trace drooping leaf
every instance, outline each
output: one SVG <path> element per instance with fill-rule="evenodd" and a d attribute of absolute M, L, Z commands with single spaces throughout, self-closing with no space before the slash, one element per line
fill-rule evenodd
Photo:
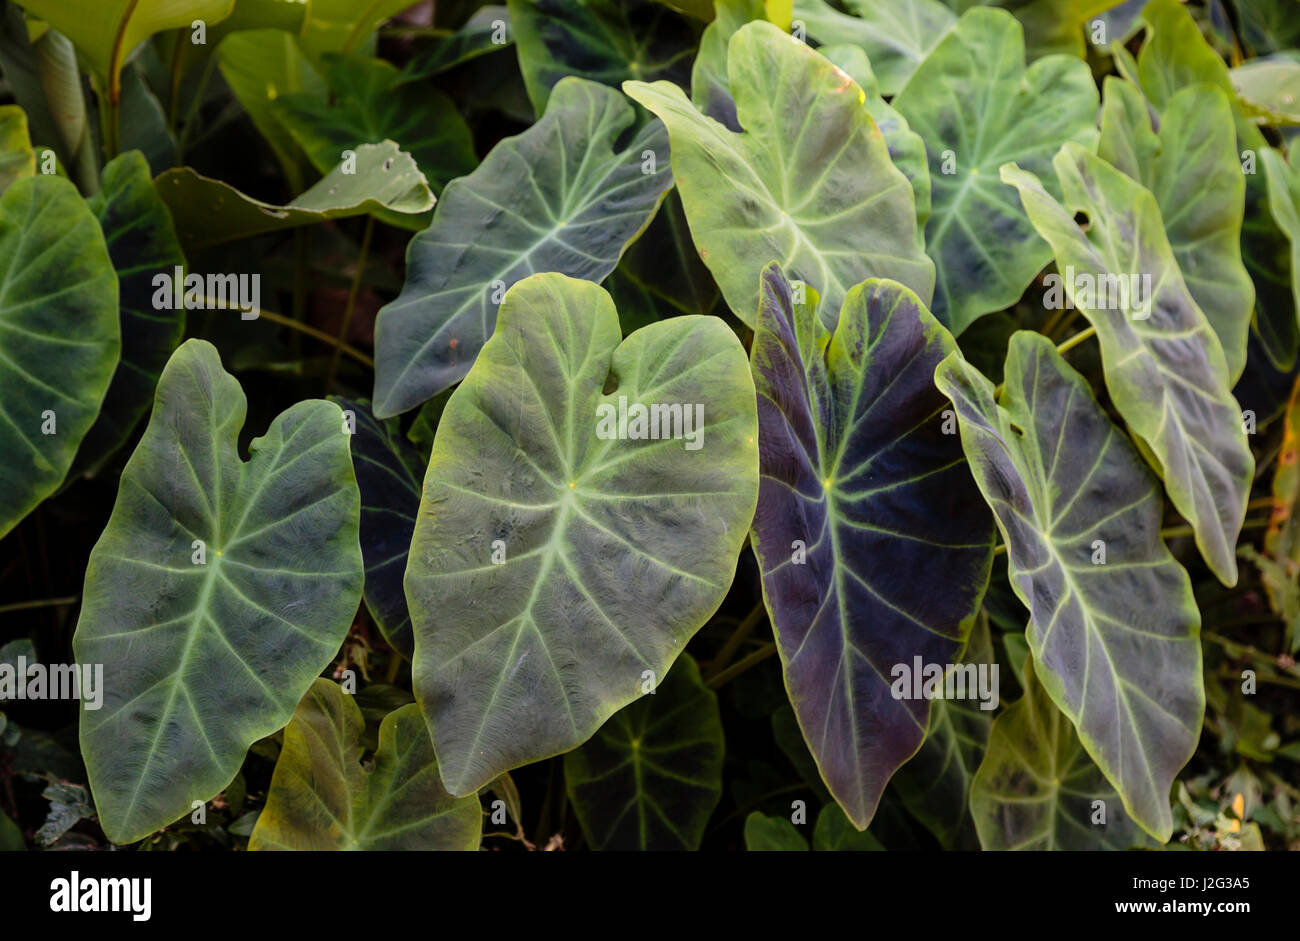
<path fill-rule="evenodd" d="M 121 356 L 98 418 L 81 443 L 74 465 L 78 471 L 94 470 L 103 460 L 123 445 L 152 402 L 158 376 L 183 336 L 185 320 L 184 309 L 158 309 L 154 304 L 154 277 L 162 273 L 170 280 L 176 267 L 186 264 L 169 213 L 154 187 L 148 164 L 137 150 L 114 159 L 103 170 L 102 190 L 88 202 L 103 231 L 109 255 L 118 274 Z"/>
<path fill-rule="evenodd" d="M 899 93 L 922 60 L 927 57 L 957 20 L 953 12 L 939 0 L 848 0 L 846 6 L 853 15 L 841 13 L 824 0 L 794 0 L 794 19 L 803 22 L 809 38 L 821 45 L 849 43 L 861 48 L 867 55 L 879 80 L 881 94 L 891 97 Z"/>
<path fill-rule="evenodd" d="M 452 35 L 435 38 L 430 44 L 422 48 L 402 69 L 400 82 L 419 81 L 446 71 L 485 54 L 513 47 L 513 38 L 509 31 L 509 12 L 505 5 L 488 5 L 480 8 Z"/>
<path fill-rule="evenodd" d="M 895 282 L 874 279 L 849 291 L 832 337 L 816 314 L 816 299 L 798 306 L 776 265 L 763 274 L 763 295 L 751 357 L 760 415 L 760 499 L 751 537 L 791 699 L 805 739 L 831 792 L 859 830 L 868 825 L 888 779 L 920 746 L 927 728 L 928 701 L 892 696 L 895 664 L 955 662 L 965 642 L 989 576 L 993 545 L 990 515 L 980 503 L 956 437 L 942 433 L 940 413 L 946 404 L 933 385 L 933 368 L 955 347 L 951 338 L 910 291 Z M 915 581 L 902 573 L 921 570 L 944 572 L 941 583 Z"/>
<path fill-rule="evenodd" d="M 974 849 L 974 832 L 968 808 L 971 780 L 986 748 L 994 708 L 1000 706 L 1001 686 L 1000 678 L 992 690 L 995 697 L 985 709 L 982 702 L 938 699 L 931 703 L 930 727 L 920 750 L 900 769 L 893 782 L 896 793 L 909 812 L 924 824 L 945 849 Z M 998 669 L 986 617 L 977 621 L 962 662 L 990 671 Z"/>
<path fill-rule="evenodd" d="M 850 75 L 862 87 L 865 98 L 865 106 L 884 138 L 892 161 L 911 183 L 918 225 L 916 230 L 917 248 L 924 250 L 924 229 L 931 212 L 931 195 L 932 187 L 925 144 L 922 138 L 912 130 L 902 115 L 881 97 L 879 85 L 865 53 L 856 46 L 846 45 L 822 46 L 819 51 L 838 67 Z"/>
<path fill-rule="evenodd" d="M 1191 296 L 1208 318 L 1224 350 L 1230 383 L 1235 383 L 1245 369 L 1247 341 L 1256 292 L 1242 260 L 1240 249 L 1245 191 L 1228 97 L 1219 88 L 1203 83 L 1183 87 L 1170 98 L 1160 118 L 1158 132 L 1153 129 L 1145 98 L 1133 84 L 1110 76 L 1106 80 L 1098 155 L 1154 194 L 1173 253 Z"/>
<path fill-rule="evenodd" d="M 138 45 L 154 34 L 179 27 L 189 27 L 196 19 L 212 25 L 229 16 L 235 5 L 235 0 L 19 0 L 22 6 L 70 39 L 98 79 L 111 100 L 116 101 L 120 98 L 119 74 L 123 64 Z"/>
<path fill-rule="evenodd" d="M 564 775 L 569 797 L 589 844 L 596 850 L 698 850 L 710 816 L 721 795 L 724 747 L 723 728 L 716 695 L 701 683 L 698 668 L 690 655 L 682 655 L 651 695 L 646 695 L 614 714 L 586 744 L 564 756 Z"/>
<path fill-rule="evenodd" d="M 156 175 L 176 165 L 176 143 L 167 124 L 167 117 L 159 100 L 148 86 L 138 64 L 132 63 L 122 71 L 122 89 L 120 147 L 122 152 L 139 151 L 144 155 L 151 170 Z"/>
<path fill-rule="evenodd" d="M 427 211 L 435 202 L 426 180 L 410 155 L 398 149 L 397 143 L 387 141 L 377 145 L 362 144 L 356 147 L 355 173 L 343 162 L 313 186 L 285 206 L 276 206 L 250 198 L 226 183 L 200 175 L 188 167 L 165 172 L 154 183 L 171 212 L 181 241 L 187 251 L 284 229 L 375 212 L 388 211 L 412 214 Z"/>
<path fill-rule="evenodd" d="M 444 782 L 452 794 L 469 794 L 507 770 L 573 748 L 588 739 L 610 716 L 643 694 L 643 682 L 660 678 L 727 593 L 757 496 L 757 432 L 753 392 L 739 339 L 718 317 L 681 317 L 643 327 L 622 342 L 617 312 L 603 288 L 557 274 L 538 274 L 507 292 L 495 331 L 442 414 L 427 473 L 405 583 L 415 634 L 414 685 L 432 732 Z M 653 430 L 635 417 L 649 405 L 660 406 Z M 676 404 L 682 405 L 676 438 L 665 437 Z M 630 422 L 611 418 L 626 404 Z M 661 437 L 625 437 L 655 430 Z"/>
<path fill-rule="evenodd" d="M 1023 31 L 1019 23 L 1006 11 L 980 7 L 968 11 L 914 74 L 892 104 L 927 145 L 933 204 L 925 233 L 926 248 L 937 269 L 933 309 L 936 317 L 957 335 L 978 317 L 1013 305 L 1052 256 L 1010 191 L 997 176 L 1001 165 L 1012 159 L 1040 176 L 1045 174 L 1052 158 L 1066 140 L 1092 145 L 1097 135 L 1094 125 L 1099 99 L 1090 70 L 1084 61 L 1066 56 L 1046 56 L 1026 68 Z M 1060 193 L 1049 179 L 1052 194 Z"/>
<path fill-rule="evenodd" d="M 1204 707 L 1198 613 L 1189 578 L 1160 539 L 1161 501 L 1158 485 L 1135 450 L 1097 404 L 1085 380 L 1067 364 L 1048 339 L 1024 330 L 1012 336 L 1001 397 L 995 400 L 993 385 L 955 354 L 944 361 L 934 377 L 939 388 L 952 398 L 970 467 L 1006 541 L 1011 586 L 1032 615 L 1026 636 L 1041 680 L 1051 698 L 1077 728 L 1084 747 L 1123 798 L 1125 808 L 1141 827 L 1162 841 L 1169 839 L 1173 823 L 1168 798 L 1173 779 L 1196 749 Z"/>
<path fill-rule="evenodd" d="M 756 811 L 749 814 L 745 821 L 743 833 L 746 851 L 809 851 L 809 846 L 807 840 L 786 817 L 773 817 Z"/>
<path fill-rule="evenodd" d="M 412 156 L 436 191 L 451 179 L 473 170 L 477 163 L 470 131 L 450 97 L 435 88 L 399 84 L 399 70 L 383 60 L 359 56 L 344 56 L 326 53 L 323 62 L 331 95 L 329 101 L 310 93 L 282 95 L 273 103 L 279 117 L 320 172 L 328 173 L 340 163 L 344 152 L 361 144 L 378 144 L 391 139 Z"/>
<path fill-rule="evenodd" d="M 552 271 L 599 282 L 614 269 L 627 244 L 647 226 L 672 179 L 666 160 L 667 140 L 661 123 L 650 122 L 620 151 L 614 145 L 635 120 L 634 110 L 618 92 L 579 78 L 569 78 L 556 86 L 545 116 L 524 133 L 498 143 L 474 172 L 447 185 L 431 226 L 412 240 L 407 251 L 407 281 L 400 296 L 380 311 L 376 327 L 375 415 L 388 418 L 410 409 L 464 378 L 492 330 L 505 289 L 533 272 Z M 654 172 L 647 172 L 647 150 L 653 155 Z"/>
<path fill-rule="evenodd" d="M 317 400 L 300 402 L 275 418 L 266 436 L 253 440 L 248 462 L 241 461 L 237 445 L 247 408 L 239 383 L 223 370 L 215 347 L 195 338 L 178 348 L 160 377 L 152 416 L 137 448 L 126 464 L 112 515 L 88 561 L 81 613 L 73 643 L 78 663 L 104 664 L 102 709 L 81 709 L 81 746 L 104 832 L 116 843 L 132 843 L 190 811 L 192 800 L 208 800 L 230 784 L 251 744 L 284 726 L 313 679 L 335 655 L 350 626 L 362 593 L 363 571 L 358 539 L 359 500 L 341 412 L 335 404 Z"/>
<path fill-rule="evenodd" d="M 28 134 L 27 118 L 23 109 L 17 105 L 0 106 L 0 195 L 16 180 L 35 175 L 36 161 Z"/>
<path fill-rule="evenodd" d="M 1038 681 L 1032 657 L 1025 664 L 1026 693 L 1006 709 L 992 724 L 988 750 L 971 783 L 971 810 L 983 850 L 1123 850 L 1152 844 L 1150 840 L 1126 813 L 1118 795 L 1082 747 L 1077 734 Z"/>
<path fill-rule="evenodd" d="M 759 19 L 767 19 L 783 31 L 788 31 L 791 25 L 792 0 L 717 0 L 715 17 L 704 31 L 692 68 L 690 85 L 692 101 L 699 110 L 733 131 L 740 131 L 727 71 L 727 48 L 731 36 L 746 23 Z"/>
<path fill-rule="evenodd" d="M 891 276 L 927 300 L 934 284 L 934 265 L 917 247 L 915 209 L 908 180 L 891 163 L 886 143 L 863 106 L 864 93 L 843 71 L 769 22 L 754 21 L 738 29 L 728 44 L 728 75 L 743 133 L 735 133 L 695 109 L 676 86 L 666 83 L 625 82 L 627 94 L 654 112 L 668 125 L 674 174 L 699 254 L 712 271 L 732 312 L 751 327 L 758 307 L 760 273 L 775 258 L 789 277 L 805 282 L 823 296 L 823 315 L 833 317 L 850 287 L 871 276 Z"/>
<path fill-rule="evenodd" d="M 510 20 L 525 84 L 538 117 L 544 114 L 552 88 L 566 76 L 574 75 L 616 88 L 629 79 L 667 80 L 688 88 L 696 44 L 693 25 L 663 4 L 649 0 L 508 0 Z"/>
<path fill-rule="evenodd" d="M 117 280 L 99 225 L 71 182 L 54 176 L 40 175 L 14 180 L 0 199 L 0 258 L 4 259 L 4 272 L 0 280 L 0 455 L 0 537 L 6 533 L 62 484 L 81 441 L 95 421 L 118 362 L 121 345 L 118 317 Z"/>
<path fill-rule="evenodd" d="M 1176 508 L 1193 525 L 1197 545 L 1213 573 L 1228 586 L 1238 578 L 1234 550 L 1253 476 L 1254 461 L 1242 428 L 1241 411 L 1230 392 L 1226 362 L 1217 336 L 1185 285 L 1165 232 L 1159 208 L 1150 191 L 1076 144 L 1067 144 L 1052 162 L 1064 192 L 1064 205 L 1046 193 L 1038 179 L 1011 164 L 1003 169 L 1003 179 L 1016 186 L 1031 220 L 1054 252 L 1066 298 L 1078 308 L 1097 331 L 1108 390 L 1117 409 L 1141 444 Z M 1072 217 L 1077 212 L 1085 212 L 1090 225 L 1086 233 Z"/>
<path fill-rule="evenodd" d="M 848 818 L 838 804 L 832 802 L 824 806 L 818 814 L 813 836 L 812 847 L 814 851 L 846 851 L 850 852 L 871 851 L 882 851 L 886 848 L 869 831 L 859 831 Z"/>
<path fill-rule="evenodd" d="M 360 523 L 360 543 L 365 565 L 365 602 L 387 642 L 410 660 L 413 649 L 412 628 L 403 586 L 409 548 L 416 521 L 425 464 L 418 451 L 401 436 L 396 420 L 382 421 L 375 419 L 366 400 L 333 399 L 356 423 L 351 448 L 361 502 Z"/>
<path fill-rule="evenodd" d="M 287 728 L 264 808 L 250 837 L 249 850 L 362 850 L 366 851 L 477 850 L 481 839 L 482 809 L 477 797 L 453 798 L 443 789 L 428 732 L 416 704 L 405 705 L 382 718 L 373 770 L 361 767 L 363 716 L 355 698 L 327 679 L 316 679 L 300 702 Z"/>

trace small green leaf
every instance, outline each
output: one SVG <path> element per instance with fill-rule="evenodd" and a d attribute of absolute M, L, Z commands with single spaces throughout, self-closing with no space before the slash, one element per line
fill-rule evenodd
<path fill-rule="evenodd" d="M 150 422 L 124 470 L 112 516 L 90 555 L 74 647 L 78 664 L 103 664 L 103 701 L 100 709 L 82 708 L 81 746 L 102 826 L 114 843 L 132 843 L 190 811 L 193 800 L 208 801 L 231 782 L 251 745 L 285 725 L 312 680 L 331 661 L 347 633 L 362 593 L 363 571 L 358 539 L 359 500 L 340 409 L 319 400 L 299 402 L 276 418 L 265 436 L 251 441 L 249 462 L 241 461 L 237 440 L 246 415 L 246 399 L 237 381 L 223 370 L 215 347 L 192 339 L 178 349 L 162 373 Z"/>
<path fill-rule="evenodd" d="M 375 145 L 363 144 L 356 147 L 355 173 L 346 163 L 338 165 L 326 177 L 285 206 L 276 206 L 248 197 L 226 183 L 200 175 L 188 167 L 168 171 L 156 179 L 155 185 L 172 213 L 179 236 L 187 251 L 322 221 L 384 211 L 413 214 L 429 210 L 435 202 L 425 178 L 410 155 L 401 151 L 392 140 Z"/>
<path fill-rule="evenodd" d="M 701 683 L 698 668 L 690 655 L 682 655 L 654 691 L 620 710 L 584 745 L 564 756 L 564 774 L 570 800 L 590 845 L 597 850 L 697 850 L 722 791 L 723 728 L 716 695 Z"/>
<path fill-rule="evenodd" d="M 23 109 L 17 105 L 0 106 L 0 195 L 16 180 L 35 175 L 36 161 L 28 134 L 27 118 Z"/>
<path fill-rule="evenodd" d="M 748 851 L 809 851 L 808 841 L 789 820 L 783 817 L 775 817 L 752 811 L 746 819 L 744 826 L 744 834 L 745 846 Z"/>
<path fill-rule="evenodd" d="M 812 842 L 813 851 L 882 851 L 886 848 L 870 832 L 857 830 L 838 804 L 832 802 L 824 806 L 818 814 Z"/>
<path fill-rule="evenodd" d="M 444 781 L 452 794 L 470 794 L 509 769 L 569 750 L 583 743 L 614 713 L 640 697 L 658 681 L 726 595 L 758 494 L 755 397 L 742 345 L 718 317 L 679 317 L 647 326 L 622 341 L 617 311 L 601 287 L 557 274 L 538 274 L 507 292 L 494 333 L 441 415 L 404 582 L 415 632 L 414 685 L 434 738 Z M 654 405 L 657 439 L 636 416 Z"/>
<path fill-rule="evenodd" d="M 1123 850 L 1153 844 L 1125 812 L 1118 795 L 1082 747 L 1078 737 L 1037 679 L 1032 657 L 1025 664 L 1026 693 L 994 721 L 986 754 L 975 775 L 971 791 L 971 808 L 983 850 Z"/>
<path fill-rule="evenodd" d="M 284 743 L 272 777 L 266 804 L 249 839 L 249 850 L 363 850 L 368 851 L 477 850 L 481 839 L 482 809 L 477 796 L 453 799 L 442 787 L 432 744 L 416 704 L 401 707 L 383 718 L 372 770 L 361 766 L 363 715 L 355 699 L 330 680 L 316 679 L 303 698 L 284 733 Z"/>

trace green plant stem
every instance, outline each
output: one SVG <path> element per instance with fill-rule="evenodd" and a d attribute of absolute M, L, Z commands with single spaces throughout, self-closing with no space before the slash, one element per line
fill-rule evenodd
<path fill-rule="evenodd" d="M 728 666 L 739 647 L 761 621 L 765 614 L 765 606 L 761 600 L 743 619 L 728 638 L 710 665 L 705 679 L 715 676 Z"/>
<path fill-rule="evenodd" d="M 776 646 L 774 642 L 767 642 L 761 647 L 726 669 L 717 674 L 705 682 L 705 685 L 711 689 L 716 689 L 755 665 L 767 659 L 776 652 Z"/>
<path fill-rule="evenodd" d="M 0 614 L 23 610 L 35 609 L 49 607 L 69 606 L 75 604 L 80 600 L 78 595 L 66 597 L 32 600 L 4 605 L 0 605 Z"/>
<path fill-rule="evenodd" d="M 261 308 L 258 319 L 264 319 L 299 332 L 341 350 L 342 353 L 370 368 L 374 368 L 374 360 L 359 350 L 344 343 L 327 333 L 304 323 Z M 220 303 L 216 298 L 204 297 L 204 304 L 213 309 L 236 309 Z"/>
<path fill-rule="evenodd" d="M 351 284 L 344 312 L 337 337 L 338 343 L 335 347 L 326 379 L 326 394 L 333 388 L 342 354 L 342 345 L 346 340 L 352 319 L 356 301 L 366 264 L 374 228 L 374 215 L 367 215 L 356 268 Z"/>
<path fill-rule="evenodd" d="M 1070 350 L 1094 336 L 1096 332 L 1095 327 L 1090 326 L 1072 336 L 1057 347 L 1058 354 L 1063 355 Z"/>

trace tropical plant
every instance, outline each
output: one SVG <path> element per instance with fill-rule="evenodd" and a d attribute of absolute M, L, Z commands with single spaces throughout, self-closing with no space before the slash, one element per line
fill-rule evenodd
<path fill-rule="evenodd" d="M 282 849 L 1300 849 L 1300 527 L 1300 319 L 1300 34 L 1288 0 L 1005 2 L 958 0 L 511 0 L 502 6 L 455 0 L 0 0 L 0 848 Z"/>

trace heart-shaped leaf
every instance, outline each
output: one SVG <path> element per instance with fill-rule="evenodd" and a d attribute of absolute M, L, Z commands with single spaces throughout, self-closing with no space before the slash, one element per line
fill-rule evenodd
<path fill-rule="evenodd" d="M 1217 336 L 1185 285 L 1163 227 L 1160 211 L 1151 193 L 1100 158 L 1068 143 L 1052 162 L 1064 192 L 1064 205 L 1046 193 L 1038 179 L 1011 164 L 1003 168 L 1003 179 L 1016 186 L 1031 220 L 1054 251 L 1066 298 L 1080 310 L 1097 331 L 1108 390 L 1118 410 L 1162 479 L 1173 504 L 1194 527 L 1196 543 L 1210 568 L 1227 586 L 1237 582 L 1235 548 L 1253 475 L 1254 461 L 1242 428 L 1241 410 L 1231 395 L 1225 358 Z M 1086 232 L 1075 222 L 1074 213 L 1085 212 L 1090 224 Z"/>
<path fill-rule="evenodd" d="M 848 0 L 846 6 L 854 15 L 843 14 L 823 0 L 795 0 L 794 18 L 804 23 L 808 36 L 820 44 L 851 43 L 866 53 L 879 79 L 882 94 L 891 97 L 898 93 L 923 60 L 927 57 L 956 21 L 956 15 L 939 0 Z"/>
<path fill-rule="evenodd" d="M 672 180 L 666 161 L 667 141 L 662 124 L 651 121 L 620 151 L 614 146 L 634 122 L 635 112 L 618 92 L 584 79 L 569 78 L 555 87 L 546 114 L 526 132 L 498 143 L 474 172 L 447 185 L 431 226 L 412 240 L 407 249 L 407 281 L 400 296 L 380 311 L 376 327 L 375 415 L 387 418 L 410 409 L 463 379 L 493 329 L 498 307 L 508 286 L 534 272 L 554 271 L 599 282 L 615 268 L 624 249 L 648 224 Z"/>
<path fill-rule="evenodd" d="M 1160 539 L 1161 500 L 1158 485 L 1135 450 L 1096 403 L 1085 379 L 1067 365 L 1049 339 L 1023 330 L 1011 338 L 1000 403 L 990 382 L 954 353 L 935 372 L 936 385 L 953 400 L 969 464 L 1007 544 L 1010 584 L 1032 615 L 1026 635 L 1046 691 L 1077 728 L 1084 747 L 1122 796 L 1126 808 L 1140 826 L 1163 841 L 1173 829 L 1168 797 L 1173 779 L 1196 748 L 1204 707 L 1198 613 L 1189 578 Z"/>
<path fill-rule="evenodd" d="M 419 507 L 425 462 L 415 448 L 402 437 L 396 420 L 381 421 L 374 418 L 367 401 L 333 398 L 356 427 L 351 447 L 361 501 L 360 524 L 360 543 L 365 565 L 365 602 L 388 643 L 409 659 L 413 650 L 412 628 L 403 586 L 409 548 Z"/>
<path fill-rule="evenodd" d="M 1125 812 L 1118 795 L 1082 747 L 1076 732 L 1054 704 L 1036 676 L 1032 657 L 1025 664 L 1026 693 L 993 722 L 986 754 L 975 775 L 971 790 L 971 809 L 983 850 L 1122 850 L 1153 844 Z"/>
<path fill-rule="evenodd" d="M 735 133 L 693 108 L 679 88 L 668 83 L 625 82 L 627 94 L 654 112 L 668 125 L 674 174 L 699 255 L 710 268 L 734 314 L 750 327 L 755 323 L 762 268 L 775 257 L 788 275 L 818 290 L 824 301 L 823 316 L 834 317 L 850 287 L 871 276 L 895 278 L 926 299 L 934 284 L 934 265 L 917 246 L 915 209 L 908 180 L 892 165 L 885 141 L 863 107 L 864 93 L 847 75 L 817 53 L 768 22 L 756 21 L 739 28 L 728 45 L 728 79 L 743 133 Z"/>
<path fill-rule="evenodd" d="M 284 745 L 277 760 L 265 806 L 249 839 L 249 850 L 364 850 L 368 851 L 477 850 L 481 839 L 482 809 L 477 797 L 453 798 L 443 790 L 427 728 L 415 703 L 403 707 L 383 717 L 373 769 L 365 770 L 360 763 L 364 720 L 356 699 L 329 680 L 317 679 L 303 697 L 284 733 Z"/>
<path fill-rule="evenodd" d="M 721 794 L 724 749 L 723 728 L 716 695 L 701 683 L 698 668 L 690 655 L 682 655 L 654 691 L 619 711 L 584 745 L 564 756 L 564 775 L 569 797 L 589 844 L 596 850 L 697 850 Z"/>
<path fill-rule="evenodd" d="M 278 96 L 274 105 L 279 117 L 320 172 L 328 173 L 339 164 L 344 152 L 364 143 L 379 144 L 386 140 L 396 141 L 404 151 L 409 152 L 435 189 L 440 190 L 451 179 L 473 170 L 477 163 L 471 132 L 449 96 L 435 88 L 399 84 L 400 72 L 382 59 L 326 54 L 324 62 L 330 95 L 328 102 L 310 92 Z"/>
<path fill-rule="evenodd" d="M 185 320 L 184 309 L 157 308 L 153 302 L 156 289 L 152 281 L 160 273 L 171 279 L 176 267 L 186 265 L 168 209 L 155 190 L 148 163 L 140 152 L 132 151 L 117 158 L 104 167 L 101 190 L 88 203 L 100 222 L 111 260 L 119 274 L 121 358 L 97 420 L 80 444 L 75 465 L 78 470 L 92 470 L 123 445 L 151 404 L 159 375 L 183 336 Z"/>
<path fill-rule="evenodd" d="M 1247 343 L 1255 293 L 1240 250 L 1245 191 L 1228 97 L 1219 88 L 1203 83 L 1188 86 L 1173 94 L 1160 117 L 1158 132 L 1153 130 L 1147 104 L 1136 85 L 1110 76 L 1106 80 L 1098 155 L 1144 186 L 1155 196 L 1173 253 L 1191 296 L 1208 318 L 1224 350 L 1230 382 L 1235 383 L 1245 369 Z"/>
<path fill-rule="evenodd" d="M 848 292 L 834 335 L 827 333 L 812 302 L 798 306 L 776 265 L 763 273 L 759 320 L 751 353 L 760 419 L 760 498 L 751 539 L 763 576 L 764 596 L 785 671 L 786 685 L 807 744 L 831 793 L 859 829 L 866 829 L 890 775 L 918 750 L 927 730 L 928 700 L 891 696 L 895 664 L 948 664 L 958 660 L 989 577 L 993 544 L 992 520 L 980 502 L 955 435 L 943 434 L 941 412 L 947 405 L 932 383 L 934 367 L 956 346 L 912 292 L 895 282 L 873 279 Z M 913 580 L 902 574 L 922 570 L 944 572 L 942 582 Z"/>
<path fill-rule="evenodd" d="M 1097 136 L 1094 125 L 1099 99 L 1088 64 L 1069 56 L 1047 56 L 1026 67 L 1023 30 L 1014 17 L 1002 10 L 980 7 L 969 10 L 913 75 L 892 104 L 927 144 L 933 204 L 925 233 L 927 249 L 938 269 L 933 308 L 937 318 L 958 335 L 977 317 L 1012 306 L 1051 257 L 1010 190 L 998 179 L 999 167 L 1011 159 L 1041 176 L 1065 140 L 1091 144 Z"/>
<path fill-rule="evenodd" d="M 688 88 L 695 51 L 695 29 L 686 19 L 654 0 L 584 0 L 580 4 L 567 0 L 508 0 L 510 19 L 524 81 L 537 114 L 543 115 L 553 87 L 566 76 L 574 75 L 615 87 L 626 79 L 667 80 Z"/>
<path fill-rule="evenodd" d="M 414 684 L 418 699 L 430 724 L 444 782 L 452 794 L 467 795 L 513 767 L 570 750 L 588 739 L 610 716 L 643 694 L 646 681 L 657 682 L 727 593 L 757 498 L 757 431 L 753 390 L 739 340 L 717 317 L 678 317 L 639 329 L 622 342 L 617 312 L 603 288 L 557 274 L 540 274 L 522 281 L 506 294 L 495 331 L 442 414 L 428 470 L 405 582 L 415 634 Z"/>
<path fill-rule="evenodd" d="M 2 537 L 64 481 L 82 439 L 95 421 L 118 362 L 120 350 L 117 279 L 99 225 L 71 182 L 54 176 L 41 175 L 14 180 L 0 199 L 0 258 L 4 258 L 4 272 L 0 280 L 0 455 L 0 533 Z"/>
<path fill-rule="evenodd" d="M 203 340 L 189 340 L 174 353 L 159 381 L 152 416 L 137 448 L 126 464 L 112 515 L 89 560 L 74 648 L 79 664 L 104 664 L 102 709 L 82 709 L 81 746 L 102 827 L 113 843 L 131 843 L 190 811 L 193 800 L 208 800 L 231 783 L 250 744 L 284 726 L 313 679 L 330 662 L 345 637 L 360 599 L 364 574 L 358 540 L 359 500 L 341 410 L 331 402 L 302 401 L 275 418 L 266 436 L 252 441 L 248 463 L 239 457 L 238 440 L 247 404 L 239 383 L 222 369 L 217 350 Z"/>
<path fill-rule="evenodd" d="M 191 250 L 289 228 L 386 210 L 410 214 L 428 211 L 435 203 L 426 180 L 410 155 L 399 150 L 392 140 L 376 145 L 357 145 L 355 167 L 342 163 L 311 188 L 285 206 L 275 206 L 250 198 L 226 183 L 200 175 L 189 167 L 166 171 L 154 183 L 170 209 L 184 247 Z"/>

